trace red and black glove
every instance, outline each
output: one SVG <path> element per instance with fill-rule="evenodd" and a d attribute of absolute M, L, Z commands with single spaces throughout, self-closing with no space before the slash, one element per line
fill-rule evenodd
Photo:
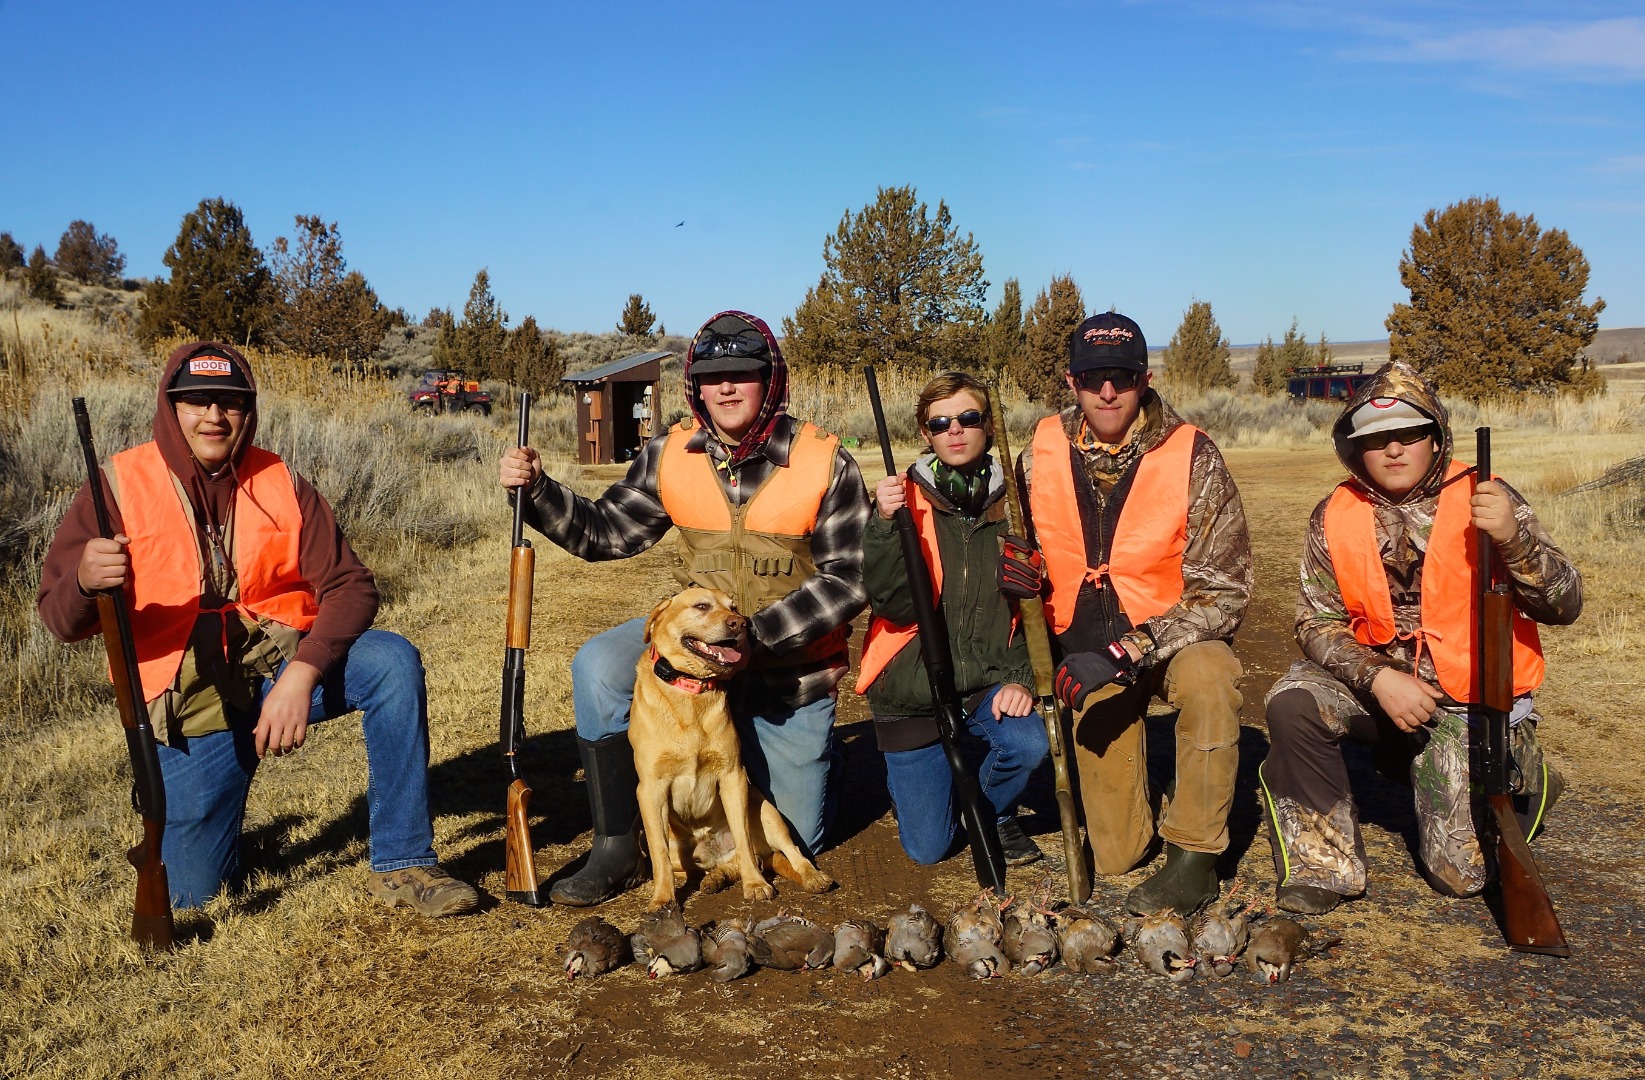
<path fill-rule="evenodd" d="M 1065 657 L 1055 673 L 1054 692 L 1057 700 L 1076 713 L 1082 710 L 1092 692 L 1110 684 L 1129 686 L 1136 682 L 1136 667 L 1123 645 L 1115 641 L 1099 652 L 1075 652 Z"/>
<path fill-rule="evenodd" d="M 1042 553 L 1028 541 L 1019 537 L 1007 535 L 1002 538 L 1003 548 L 999 563 L 998 576 L 998 586 L 1001 594 L 1018 599 L 1030 599 L 1041 595 L 1044 579 L 1044 559 Z"/>

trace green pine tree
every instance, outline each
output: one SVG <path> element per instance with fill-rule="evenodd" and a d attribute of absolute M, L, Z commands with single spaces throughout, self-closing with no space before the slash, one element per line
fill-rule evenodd
<path fill-rule="evenodd" d="M 273 322 L 273 292 L 270 274 L 237 205 L 220 198 L 208 198 L 184 216 L 178 236 L 163 258 L 171 277 L 154 281 L 145 289 L 138 326 L 139 337 L 147 343 L 174 333 L 241 344 L 261 344 Z"/>
<path fill-rule="evenodd" d="M 1010 370 L 1017 385 L 1028 398 L 1053 408 L 1060 408 L 1072 401 L 1064 377 L 1068 367 L 1068 339 L 1086 317 L 1084 302 L 1080 289 L 1070 274 L 1055 276 L 1048 286 L 1037 295 L 1025 318 L 1024 345 Z"/>

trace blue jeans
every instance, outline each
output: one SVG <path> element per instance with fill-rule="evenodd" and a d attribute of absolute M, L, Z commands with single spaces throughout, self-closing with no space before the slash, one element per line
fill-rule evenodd
<path fill-rule="evenodd" d="M 906 853 L 917 863 L 929 865 L 945 859 L 953 850 L 958 828 L 952 776 L 941 742 L 921 748 L 884 754 L 888 788 L 895 808 L 900 839 Z M 1038 713 L 994 720 L 990 706 L 999 689 L 996 685 L 966 718 L 967 729 L 989 745 L 979 771 L 981 791 L 1001 821 L 1012 816 L 1033 770 L 1049 755 L 1048 735 Z"/>
<path fill-rule="evenodd" d="M 812 856 L 821 849 L 830 809 L 827 796 L 836 701 L 831 695 L 801 706 L 763 709 L 757 716 L 734 715 L 742 741 L 742 758 L 751 783 L 771 799 L 787 821 L 796 842 Z M 592 741 L 627 732 L 637 663 L 644 650 L 644 618 L 632 619 L 590 639 L 576 652 L 571 665 L 575 723 L 579 737 Z"/>
<path fill-rule="evenodd" d="M 375 873 L 436 863 L 428 799 L 429 742 L 424 674 L 419 651 L 400 635 L 368 629 L 314 691 L 309 720 L 312 724 L 360 710 L 367 755 L 370 866 Z M 179 737 L 158 747 L 167 800 L 167 821 L 162 847 L 174 908 L 192 908 L 205 904 L 239 873 L 239 841 L 249 789 L 259 762 L 254 749 L 253 720 L 237 723 L 228 730 L 197 737 Z M 273 684 L 266 679 L 261 690 L 265 695 Z"/>

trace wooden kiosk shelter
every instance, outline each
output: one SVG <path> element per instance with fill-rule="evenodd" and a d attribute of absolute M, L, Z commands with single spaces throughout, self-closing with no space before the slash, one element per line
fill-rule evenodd
<path fill-rule="evenodd" d="M 662 360 L 672 356 L 670 351 L 642 353 L 611 361 L 590 369 L 565 375 L 563 381 L 570 384 L 576 400 L 578 428 L 578 459 L 580 464 L 608 464 L 631 460 L 648 439 L 658 432 L 655 425 L 657 388 Z"/>

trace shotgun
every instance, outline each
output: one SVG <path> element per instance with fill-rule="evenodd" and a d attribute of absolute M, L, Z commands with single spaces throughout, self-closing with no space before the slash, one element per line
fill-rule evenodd
<path fill-rule="evenodd" d="M 1477 530 L 1478 602 L 1475 660 L 1478 666 L 1477 689 L 1483 716 L 1479 757 L 1485 795 L 1491 811 L 1487 827 L 1494 836 L 1496 874 L 1505 939 L 1512 950 L 1567 957 L 1571 954 L 1514 807 L 1512 793 L 1513 764 L 1509 748 L 1509 717 L 1514 701 L 1512 657 L 1515 608 L 1509 585 L 1499 578 L 1494 541 L 1482 530 Z M 1492 477 L 1490 457 L 1490 428 L 1477 428 L 1475 483 Z"/>
<path fill-rule="evenodd" d="M 953 665 L 947 627 L 939 605 L 934 602 L 930 573 L 922 555 L 918 530 L 906 504 L 894 512 L 916 617 L 918 638 L 931 689 L 937 727 L 951 774 L 979 885 L 1003 896 L 1005 888 L 1005 857 L 993 810 L 983 798 L 977 777 L 964 760 L 959 741 L 964 727 L 964 713 L 953 679 Z M 898 476 L 873 365 L 863 368 L 888 477 Z"/>
<path fill-rule="evenodd" d="M 525 652 L 529 646 L 534 576 L 534 549 L 524 534 L 525 488 L 512 491 L 513 514 L 505 652 L 502 679 L 500 726 L 500 744 L 508 781 L 505 818 L 505 886 L 507 899 L 530 906 L 542 906 L 546 902 L 539 892 L 529 824 L 530 787 L 525 783 L 518 766 L 518 751 L 525 738 L 523 718 L 525 679 Z M 531 394 L 522 391 L 519 400 L 518 447 L 528 447 Z"/>
<path fill-rule="evenodd" d="M 1072 787 L 1069 754 L 1062 711 L 1054 696 L 1055 664 L 1041 597 L 1018 599 L 1018 610 L 1034 675 L 1037 709 L 1045 723 L 1049 742 L 1049 754 L 1053 766 L 1055 791 L 1062 831 L 1069 898 L 1078 905 L 1090 899 L 1092 885 L 1085 863 L 1078 807 Z M 1004 409 L 997 394 L 993 396 L 998 413 L 994 440 L 1004 475 L 1008 529 L 1014 536 L 1027 537 L 1014 462 L 1010 452 Z"/>
<path fill-rule="evenodd" d="M 138 876 L 131 935 L 141 946 L 160 951 L 172 950 L 174 926 L 167 873 L 162 858 L 162 844 L 167 812 L 165 790 L 156 744 L 140 680 L 134 640 L 123 585 L 97 592 L 96 602 L 120 719 L 125 735 L 134 778 L 133 801 L 142 821 L 143 839 L 126 853 Z M 104 495 L 104 482 L 95 449 L 85 399 L 76 396 L 71 403 L 85 463 L 100 537 L 111 540 L 115 534 Z"/>

